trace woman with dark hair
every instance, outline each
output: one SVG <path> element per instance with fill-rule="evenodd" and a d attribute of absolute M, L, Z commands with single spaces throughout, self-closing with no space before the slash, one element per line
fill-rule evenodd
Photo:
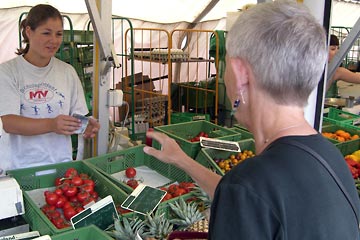
<path fill-rule="evenodd" d="M 338 67 L 333 75 L 327 84 L 327 88 L 326 97 L 338 97 L 338 92 L 337 81 L 340 80 L 350 83 L 360 84 L 360 74 L 356 73 L 353 72 L 343 67 Z M 339 40 L 337 36 L 333 34 L 330 35 L 329 50 L 329 57 L 328 61 L 330 62 L 336 54 L 338 52 L 339 46 Z"/>
<path fill-rule="evenodd" d="M 20 25 L 22 34 L 26 47 L 18 49 L 17 53 L 19 56 L 0 65 L 0 80 L 2 95 L 0 99 L 0 114 L 3 124 L 3 128 L 9 135 L 11 163 L 2 163 L 9 169 L 14 169 L 63 162 L 72 160 L 71 135 L 81 127 L 81 121 L 71 115 L 75 114 L 86 115 L 88 111 L 81 83 L 75 69 L 70 65 L 54 57 L 62 42 L 63 30 L 63 19 L 59 11 L 50 5 L 41 4 L 33 7 Z M 95 119 L 91 118 L 83 135 L 86 138 L 94 137 L 100 126 Z"/>

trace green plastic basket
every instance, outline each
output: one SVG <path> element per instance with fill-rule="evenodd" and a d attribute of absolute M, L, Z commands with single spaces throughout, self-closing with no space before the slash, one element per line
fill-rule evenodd
<path fill-rule="evenodd" d="M 171 124 L 181 123 L 186 122 L 202 120 L 210 121 L 210 115 L 208 114 L 193 113 L 189 112 L 185 112 L 181 113 L 177 112 L 175 113 L 171 113 Z"/>
<path fill-rule="evenodd" d="M 124 170 L 128 167 L 133 167 L 146 166 L 155 171 L 161 175 L 166 177 L 171 180 L 171 183 L 178 182 L 193 182 L 190 176 L 189 176 L 182 170 L 170 164 L 165 163 L 160 161 L 153 157 L 144 153 L 143 149 L 145 145 L 141 145 L 107 154 L 97 157 L 86 159 L 86 163 L 104 175 L 114 183 L 125 191 L 130 193 L 134 190 L 119 179 L 112 176 L 114 173 L 118 173 Z M 182 195 L 183 196 L 173 198 L 164 202 L 160 203 L 158 207 L 159 211 L 169 214 L 170 210 L 168 204 L 175 201 L 181 197 L 186 200 L 194 196 L 190 193 Z M 132 216 L 135 214 L 131 213 L 126 215 L 126 217 Z"/>
<path fill-rule="evenodd" d="M 322 128 L 322 132 L 329 132 L 333 133 L 337 131 L 338 130 L 343 130 L 350 133 L 351 135 L 355 135 L 356 134 L 360 136 L 360 128 L 355 127 L 350 125 L 347 125 L 343 123 L 338 123 L 333 125 L 323 126 Z M 347 154 L 354 149 L 354 151 L 358 149 L 359 145 L 360 139 L 350 140 L 344 142 L 340 142 L 334 139 L 329 139 L 329 141 L 330 141 L 335 144 L 335 145 L 343 154 Z"/>
<path fill-rule="evenodd" d="M 101 199 L 111 194 L 115 204 L 120 204 L 125 200 L 128 195 L 122 190 L 101 174 L 83 161 L 73 161 L 69 162 L 48 165 L 36 167 L 20 169 L 8 171 L 7 174 L 15 178 L 19 184 L 23 192 L 25 211 L 24 219 L 29 223 L 31 229 L 39 231 L 43 235 L 53 235 L 62 233 L 71 230 L 72 228 L 57 229 L 45 215 L 41 210 L 37 203 L 35 203 L 27 192 L 27 191 L 44 188 L 54 187 L 54 182 L 57 177 L 62 177 L 68 168 L 75 168 L 80 173 L 85 173 L 89 175 L 89 177 L 95 181 L 95 190 Z"/>
<path fill-rule="evenodd" d="M 225 175 L 225 174 L 213 159 L 216 158 L 220 159 L 218 158 L 226 159 L 232 154 L 237 154 L 237 152 L 233 152 L 214 149 L 207 148 L 203 148 L 199 153 L 196 158 L 195 160 L 201 164 L 211 169 L 216 173 L 222 176 Z M 255 152 L 255 143 L 253 139 L 247 139 L 238 142 L 242 151 L 245 150 L 250 150 L 254 152 Z"/>
<path fill-rule="evenodd" d="M 188 104 L 188 107 L 193 108 L 199 109 L 200 108 L 213 107 L 215 102 L 215 92 L 208 91 L 211 90 L 215 90 L 215 82 L 216 81 L 212 80 L 211 81 L 207 81 L 193 82 L 183 83 L 179 84 L 179 88 L 183 91 L 184 95 L 183 96 L 183 102 Z"/>
<path fill-rule="evenodd" d="M 160 126 L 154 128 L 154 130 L 164 133 L 176 140 L 184 152 L 190 157 L 195 158 L 200 150 L 201 147 L 199 142 L 192 142 L 188 139 L 194 138 L 199 132 L 204 132 L 208 134 L 209 138 L 214 138 L 222 140 L 234 141 L 238 141 L 243 139 L 241 133 L 237 132 L 232 129 L 220 126 L 210 122 L 202 120 L 198 120 L 200 121 L 195 121 L 175 124 Z M 153 148 L 160 149 L 160 145 L 157 141 L 153 140 Z"/>
<path fill-rule="evenodd" d="M 336 144 L 335 145 L 340 151 L 343 155 L 344 156 L 351 154 L 356 151 L 360 149 L 360 139 L 356 139 L 358 140 L 353 140 L 351 144 L 342 143 Z"/>
<path fill-rule="evenodd" d="M 51 236 L 51 240 L 88 240 L 92 239 L 101 240 L 113 240 L 113 238 L 111 237 L 103 231 L 94 225 L 91 225 L 84 227 L 66 232 L 59 234 Z"/>
<path fill-rule="evenodd" d="M 329 111 L 327 115 L 323 117 L 324 121 L 327 122 L 338 124 L 339 123 L 347 123 L 351 124 L 355 121 L 356 121 L 360 120 L 360 116 L 356 114 L 349 113 L 336 108 L 329 108 Z"/>

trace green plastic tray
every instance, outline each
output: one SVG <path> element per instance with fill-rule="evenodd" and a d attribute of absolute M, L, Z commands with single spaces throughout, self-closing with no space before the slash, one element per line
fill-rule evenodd
<path fill-rule="evenodd" d="M 191 82 L 179 84 L 179 87 L 184 94 L 183 97 L 183 102 L 188 104 L 188 107 L 192 108 L 196 108 L 198 109 L 200 108 L 213 107 L 215 102 L 215 83 L 214 79 L 209 81 Z"/>
<path fill-rule="evenodd" d="M 324 121 L 337 124 L 340 123 L 347 123 L 352 124 L 354 121 L 359 120 L 360 120 L 360 116 L 356 114 L 349 113 L 336 108 L 329 108 L 329 111 L 327 115 L 323 117 Z"/>
<path fill-rule="evenodd" d="M 192 142 L 188 139 L 194 138 L 199 132 L 206 132 L 209 136 L 209 138 L 214 138 L 222 140 L 234 141 L 238 141 L 243 139 L 242 134 L 229 128 L 222 127 L 213 123 L 202 120 L 198 120 L 200 121 L 195 121 L 175 124 L 159 126 L 155 127 L 154 130 L 164 133 L 176 140 L 184 152 L 190 157 L 195 158 L 200 150 L 201 147 L 199 142 Z M 157 141 L 153 140 L 153 148 L 160 149 L 160 145 Z"/>
<path fill-rule="evenodd" d="M 66 232 L 59 234 L 51 236 L 51 240 L 88 240 L 92 239 L 97 240 L 112 240 L 114 239 L 97 227 L 93 225 L 89 225 L 89 226 L 84 227 Z"/>
<path fill-rule="evenodd" d="M 196 158 L 195 160 L 201 164 L 211 169 L 216 173 L 222 176 L 225 175 L 225 174 L 213 159 L 216 158 L 222 158 L 226 159 L 227 158 L 232 154 L 238 154 L 235 152 L 226 151 L 220 150 L 207 148 L 203 148 L 199 153 Z M 253 139 L 247 139 L 238 142 L 240 146 L 241 150 L 250 150 L 254 152 L 255 152 L 255 143 Z"/>
<path fill-rule="evenodd" d="M 8 171 L 7 174 L 15 178 L 23 191 L 25 209 L 25 213 L 24 217 L 31 229 L 39 231 L 43 235 L 53 235 L 62 233 L 71 230 L 71 227 L 60 229 L 56 228 L 40 209 L 40 207 L 32 200 L 27 191 L 43 188 L 53 187 L 55 179 L 58 177 L 62 177 L 67 169 L 71 167 L 75 168 L 80 173 L 85 173 L 89 175 L 89 177 L 95 181 L 95 189 L 98 193 L 100 198 L 102 198 L 111 195 L 115 204 L 121 204 L 126 198 L 129 195 L 126 193 L 97 171 L 83 161 L 72 161 L 68 162 L 48 165 L 36 167 L 20 169 Z"/>
<path fill-rule="evenodd" d="M 172 124 L 179 123 L 194 121 L 203 120 L 210 121 L 210 115 L 208 114 L 193 113 L 189 112 L 185 112 L 181 113 L 177 112 L 175 113 L 171 113 L 171 122 Z"/>
<path fill-rule="evenodd" d="M 171 182 L 193 182 L 190 176 L 189 176 L 182 170 L 170 164 L 164 163 L 151 156 L 144 153 L 143 148 L 146 145 L 141 145 L 107 154 L 98 157 L 90 158 L 85 160 L 88 165 L 92 166 L 92 168 L 98 171 L 109 179 L 115 184 L 122 189 L 128 193 L 130 193 L 134 190 L 119 179 L 112 176 L 115 172 L 116 173 L 120 172 L 124 170 L 128 167 L 133 167 L 146 166 L 171 180 Z M 167 201 L 160 203 L 158 207 L 159 211 L 165 212 L 165 214 L 169 214 L 170 210 L 168 204 L 175 201 L 181 197 L 186 200 L 194 196 L 190 193 L 177 197 L 171 199 Z M 135 215 L 130 213 L 131 214 L 126 214 L 127 217 Z"/>
<path fill-rule="evenodd" d="M 336 140 L 332 139 L 328 139 L 345 155 L 351 153 L 359 148 L 360 139 L 350 140 L 344 142 L 340 142 Z M 345 123 L 336 123 L 336 124 L 325 126 L 322 127 L 322 132 L 331 132 L 333 133 L 338 130 L 343 130 L 350 133 L 352 135 L 356 134 L 360 136 L 360 128 L 355 127 L 350 125 L 346 125 Z"/>

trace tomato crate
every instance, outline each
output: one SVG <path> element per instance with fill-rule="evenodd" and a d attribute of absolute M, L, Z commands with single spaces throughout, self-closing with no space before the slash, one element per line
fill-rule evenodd
<path fill-rule="evenodd" d="M 86 163 L 92 166 L 108 178 L 127 193 L 130 193 L 134 190 L 122 180 L 128 180 L 125 175 L 125 170 L 129 167 L 134 167 L 137 172 L 137 176 L 143 177 L 144 184 L 155 187 L 157 187 L 156 185 L 162 186 L 174 182 L 183 182 L 192 181 L 192 179 L 182 170 L 170 164 L 162 162 L 151 156 L 144 153 L 143 149 L 145 145 L 143 144 L 126 149 L 92 158 L 86 159 Z M 155 177 L 155 174 L 159 179 L 150 179 Z"/>
<path fill-rule="evenodd" d="M 356 114 L 355 114 L 340 110 L 340 109 L 330 107 L 328 112 L 323 118 L 324 121 L 326 122 L 338 124 L 339 123 L 347 123 L 352 124 L 355 120 L 356 122 L 360 121 L 360 116 Z"/>
<path fill-rule="evenodd" d="M 349 133 L 350 135 L 354 137 L 354 139 L 345 141 L 339 141 L 335 139 L 327 138 L 330 141 L 340 150 L 343 154 L 348 152 L 349 150 L 354 149 L 356 150 L 359 146 L 359 142 L 360 142 L 359 138 L 360 134 L 360 128 L 355 127 L 350 125 L 347 125 L 343 123 L 332 124 L 334 125 L 323 126 L 322 129 L 322 133 L 334 133 L 338 130 L 342 130 Z"/>
<path fill-rule="evenodd" d="M 215 149 L 207 148 L 203 148 L 199 153 L 196 158 L 195 160 L 201 164 L 205 166 L 221 176 L 225 175 L 225 171 L 222 170 L 215 161 L 214 159 L 227 159 L 232 155 L 236 156 L 239 152 L 233 152 Z M 255 143 L 253 139 L 248 139 L 244 140 L 238 141 L 238 143 L 242 152 L 246 150 L 251 151 L 255 154 Z"/>
<path fill-rule="evenodd" d="M 87 240 L 91 239 L 102 240 L 113 240 L 113 238 L 111 237 L 106 233 L 105 232 L 94 225 L 90 225 L 88 226 L 73 230 L 51 236 L 51 240 Z"/>
<path fill-rule="evenodd" d="M 210 115 L 208 114 L 204 114 L 188 112 L 182 112 L 184 113 L 178 112 L 174 112 L 172 113 L 171 114 L 171 124 L 194 121 L 203 120 L 210 121 Z"/>
<path fill-rule="evenodd" d="M 193 182 L 193 180 L 182 170 L 170 164 L 165 163 L 151 156 L 144 153 L 143 149 L 145 145 L 139 145 L 130 148 L 111 153 L 105 154 L 101 156 L 91 158 L 84 160 L 87 164 L 104 175 L 119 187 L 128 193 L 130 193 L 134 190 L 122 180 L 127 180 L 125 173 L 125 170 L 129 167 L 134 167 L 136 171 L 135 179 L 143 178 L 144 184 L 154 187 L 161 187 L 178 182 Z M 175 201 L 180 197 L 175 197 L 159 204 L 158 208 L 167 214 L 169 214 L 168 203 Z M 180 196 L 186 200 L 192 197 L 191 192 Z M 131 216 L 135 214 L 126 214 L 126 216 Z"/>
<path fill-rule="evenodd" d="M 128 194 L 114 184 L 104 176 L 89 165 L 84 163 L 84 161 L 73 161 L 61 163 L 41 166 L 7 171 L 7 174 L 15 178 L 19 184 L 23 192 L 25 211 L 24 218 L 29 225 L 31 229 L 39 231 L 43 235 L 52 235 L 59 234 L 73 229 L 68 227 L 61 229 L 56 228 L 53 224 L 40 209 L 45 204 L 45 200 L 43 196 L 43 192 L 54 187 L 56 178 L 65 176 L 64 174 L 68 168 L 75 168 L 78 172 L 87 174 L 95 183 L 95 190 L 101 198 L 111 195 L 115 204 L 121 204 L 126 198 Z"/>
<path fill-rule="evenodd" d="M 201 132 L 208 134 L 208 137 L 223 140 L 234 141 L 238 141 L 242 139 L 242 134 L 229 128 L 223 127 L 207 121 L 201 120 L 196 121 L 174 124 L 154 127 L 154 130 L 164 133 L 177 141 L 177 142 L 185 153 L 190 157 L 195 158 L 201 148 L 199 141 L 191 142 L 190 139 L 195 137 Z M 152 141 L 154 148 L 159 149 L 161 148 L 160 144 L 155 140 Z"/>

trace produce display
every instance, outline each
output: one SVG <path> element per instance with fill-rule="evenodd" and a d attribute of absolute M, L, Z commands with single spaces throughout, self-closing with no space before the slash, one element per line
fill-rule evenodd
<path fill-rule="evenodd" d="M 55 187 L 56 187 L 54 191 L 45 191 L 44 194 L 46 204 L 40 208 L 44 213 L 55 226 L 59 229 L 65 228 L 70 226 L 69 221 L 71 217 L 82 211 L 87 204 L 98 201 L 98 193 L 94 190 L 95 186 L 95 182 L 85 173 L 80 173 L 74 168 L 68 168 L 62 178 L 56 178 L 54 183 Z"/>
<path fill-rule="evenodd" d="M 351 140 L 359 139 L 359 135 L 356 134 L 352 135 L 348 132 L 344 130 L 339 129 L 334 132 L 322 132 L 322 135 L 327 138 L 333 139 L 340 142 L 343 142 Z"/>
<path fill-rule="evenodd" d="M 230 154 L 228 158 L 224 159 L 225 158 L 213 158 L 213 159 L 222 171 L 225 173 L 231 170 L 232 168 L 233 167 L 242 162 L 248 158 L 255 156 L 255 154 L 250 150 L 243 150 L 243 151 L 238 153 L 234 153 Z"/>
<path fill-rule="evenodd" d="M 355 180 L 355 184 L 359 195 L 360 197 L 360 150 L 358 150 L 350 154 L 346 155 L 344 158 L 354 179 Z"/>
<path fill-rule="evenodd" d="M 204 137 L 208 138 L 209 137 L 208 133 L 207 133 L 203 131 L 199 132 L 196 136 L 189 139 L 190 142 L 198 142 L 200 141 L 200 137 Z"/>

